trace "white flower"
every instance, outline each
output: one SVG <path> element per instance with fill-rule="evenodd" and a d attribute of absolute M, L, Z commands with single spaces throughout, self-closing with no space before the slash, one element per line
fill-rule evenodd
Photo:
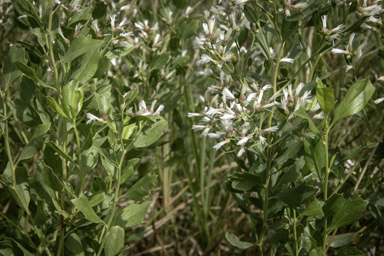
<path fill-rule="evenodd" d="M 113 31 L 115 29 L 115 25 L 116 15 L 112 15 L 110 16 L 111 22 L 111 27 Z"/>
<path fill-rule="evenodd" d="M 188 117 L 192 117 L 201 116 L 201 114 L 199 113 L 188 113 L 187 115 Z"/>
<path fill-rule="evenodd" d="M 310 138 L 314 139 L 315 138 L 315 134 L 312 132 L 308 132 L 306 133 L 305 133 L 300 134 L 304 137 Z"/>
<path fill-rule="evenodd" d="M 283 58 L 279 61 L 282 62 L 294 63 L 294 59 L 290 58 Z"/>
<path fill-rule="evenodd" d="M 227 99 L 234 100 L 236 99 L 234 95 L 230 92 L 228 88 L 224 88 L 222 94 L 223 92 L 223 94 Z"/>
<path fill-rule="evenodd" d="M 340 49 L 334 48 L 333 48 L 331 52 L 334 54 L 348 54 L 348 51 Z"/>
<path fill-rule="evenodd" d="M 252 136 L 253 135 L 249 135 L 242 138 L 242 139 L 238 141 L 237 145 L 241 146 L 245 145 Z"/>
<path fill-rule="evenodd" d="M 218 132 L 214 133 L 209 133 L 208 136 L 210 138 L 218 138 L 222 137 L 227 133 L 223 132 Z"/>
<path fill-rule="evenodd" d="M 384 95 L 383 97 L 375 100 L 374 103 L 377 104 L 378 104 L 384 101 Z"/>
<path fill-rule="evenodd" d="M 265 144 L 266 142 L 266 138 L 264 137 L 260 134 L 258 134 L 258 138 L 259 138 L 261 144 Z"/>
<path fill-rule="evenodd" d="M 327 25 L 327 15 L 325 15 L 321 17 L 322 21 L 323 27 L 324 28 L 326 29 Z"/>
<path fill-rule="evenodd" d="M 272 127 L 265 129 L 263 129 L 263 132 L 274 132 L 278 131 L 278 126 L 272 126 Z"/>
<path fill-rule="evenodd" d="M 203 54 L 200 60 L 197 61 L 196 64 L 198 66 L 202 64 L 208 63 L 211 62 L 215 64 L 218 64 L 218 61 L 215 60 L 210 57 L 206 54 Z"/>
<path fill-rule="evenodd" d="M 85 123 L 87 124 L 91 123 L 93 121 L 100 121 L 100 122 L 104 121 L 103 119 L 99 118 L 94 115 L 90 113 L 87 113 L 86 115 L 89 120 Z"/>
<path fill-rule="evenodd" d="M 245 151 L 244 147 L 241 147 L 237 155 L 237 157 L 241 157 L 245 152 Z"/>
<path fill-rule="evenodd" d="M 224 141 L 217 144 L 213 147 L 214 149 L 218 150 L 219 149 L 224 145 L 230 141 L 231 140 L 228 139 L 224 140 Z"/>
<path fill-rule="evenodd" d="M 325 116 L 324 112 L 320 112 L 320 113 L 313 116 L 312 118 L 315 119 L 324 119 L 325 117 Z"/>

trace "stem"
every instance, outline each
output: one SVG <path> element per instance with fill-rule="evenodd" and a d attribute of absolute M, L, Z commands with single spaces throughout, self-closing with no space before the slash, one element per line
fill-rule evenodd
<path fill-rule="evenodd" d="M 71 125 L 73 126 L 76 139 L 76 140 L 78 147 L 78 158 L 80 174 L 81 183 L 79 195 L 82 195 L 84 190 L 85 183 L 85 179 L 82 166 L 82 153 L 79 136 L 78 131 L 76 127 L 76 121 L 73 121 L 75 122 Z"/>
<path fill-rule="evenodd" d="M 298 256 L 299 254 L 298 246 L 297 235 L 296 228 L 297 222 L 296 215 L 296 211 L 297 210 L 293 209 L 294 221 L 294 227 L 293 225 L 294 231 L 295 247 L 295 255 Z"/>
<path fill-rule="evenodd" d="M 326 124 L 324 130 L 324 140 L 323 142 L 325 154 L 325 179 L 323 185 L 323 189 L 324 201 L 325 203 L 328 197 L 327 193 L 328 187 L 328 180 L 330 171 L 329 162 L 328 142 L 329 128 L 328 120 L 326 115 L 325 120 L 326 120 Z M 327 240 L 326 242 L 327 236 L 327 219 L 328 218 L 324 217 L 324 223 L 323 240 L 323 244 L 324 256 L 326 255 L 326 250 Z"/>
<path fill-rule="evenodd" d="M 108 234 L 109 230 L 110 230 L 112 221 L 113 221 L 116 206 L 118 199 L 119 201 L 118 195 L 120 187 L 120 183 L 122 168 L 126 152 L 127 152 L 126 149 L 124 149 L 121 157 L 117 174 L 116 181 L 115 191 L 114 200 L 112 208 L 112 212 L 109 218 L 107 225 L 107 229 L 105 234 Z M 100 256 L 105 244 L 106 236 L 107 235 L 105 235 L 98 251 L 97 256 Z"/>

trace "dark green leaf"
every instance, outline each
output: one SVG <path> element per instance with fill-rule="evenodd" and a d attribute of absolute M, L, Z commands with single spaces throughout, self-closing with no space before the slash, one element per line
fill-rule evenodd
<path fill-rule="evenodd" d="M 150 190 L 155 186 L 154 182 L 158 176 L 154 175 L 147 174 L 133 185 L 125 194 L 120 197 L 125 197 L 125 198 L 137 201 L 144 201 L 144 197 L 150 194 Z"/>
<path fill-rule="evenodd" d="M 130 178 L 134 171 L 134 166 L 141 160 L 138 158 L 132 158 L 134 159 L 130 159 L 127 164 L 121 178 L 120 183 L 124 183 L 126 181 Z"/>
<path fill-rule="evenodd" d="M 349 197 L 349 199 L 345 200 L 343 205 L 340 208 L 334 215 L 330 226 L 328 230 L 328 232 L 330 232 L 335 229 L 338 228 L 351 224 L 358 220 L 359 217 L 362 211 L 364 211 L 368 203 L 368 201 L 366 201 L 360 198 L 352 201 Z"/>
<path fill-rule="evenodd" d="M 44 183 L 45 184 L 52 189 L 56 191 L 61 191 L 63 187 L 62 183 L 60 181 L 51 168 L 45 166 L 42 171 L 42 179 Z"/>
<path fill-rule="evenodd" d="M 279 199 L 291 207 L 296 208 L 307 202 L 312 200 L 317 191 L 317 188 L 304 184 L 306 183 L 301 183 L 301 184 L 293 188 L 284 191 L 275 196 L 275 197 Z"/>
<path fill-rule="evenodd" d="M 285 162 L 292 158 L 297 158 L 298 156 L 299 151 L 301 150 L 303 146 L 303 142 L 300 140 L 293 141 L 289 142 L 283 150 L 279 152 L 276 159 L 274 160 L 274 164 L 278 167 L 282 166 Z"/>
<path fill-rule="evenodd" d="M 18 159 L 18 162 L 22 160 L 28 159 L 35 156 L 38 152 L 42 145 L 42 141 L 41 143 L 42 138 L 50 128 L 50 123 L 45 124 L 37 125 L 34 133 L 32 137 L 26 146 L 25 146 Z"/>
<path fill-rule="evenodd" d="M 305 163 L 303 159 L 300 158 L 296 160 L 293 165 L 292 165 L 283 173 L 281 177 L 278 181 L 276 185 L 276 187 L 286 184 L 294 182 L 302 178 L 302 176 L 301 171 L 304 166 Z"/>
<path fill-rule="evenodd" d="M 65 247 L 75 255 L 78 256 L 85 256 L 84 250 L 82 245 L 80 237 L 75 233 L 70 233 L 65 239 Z"/>
<path fill-rule="evenodd" d="M 258 175 L 253 174 L 245 172 L 243 173 L 235 173 L 228 178 L 232 181 L 232 188 L 233 188 L 240 191 L 248 191 L 250 190 L 255 186 L 259 188 L 263 188 L 263 183 L 261 177 Z"/>
<path fill-rule="evenodd" d="M 105 238 L 106 242 L 105 243 L 105 247 L 104 252 L 105 250 L 105 256 L 113 256 L 117 255 L 124 245 L 125 234 L 124 229 L 118 226 L 113 226 Z"/>
<path fill-rule="evenodd" d="M 252 23 L 255 23 L 256 24 L 258 20 L 258 17 L 256 11 L 251 7 L 247 5 L 245 5 L 244 8 L 244 14 L 248 21 Z"/>
<path fill-rule="evenodd" d="M 324 175 L 325 161 L 325 154 L 323 145 L 320 139 L 316 139 L 314 140 L 305 138 L 304 142 L 305 158 L 306 164 L 311 172 L 317 176 L 320 180 L 322 180 Z"/>
<path fill-rule="evenodd" d="M 334 236 L 332 241 L 330 245 L 330 247 L 334 248 L 338 248 L 344 246 L 345 246 L 351 243 L 354 237 L 359 233 L 355 232 L 352 232 L 354 233 L 349 233 L 337 235 Z M 331 237 L 331 235 L 327 237 L 327 243 L 328 243 Z"/>
<path fill-rule="evenodd" d="M 238 38 L 238 42 L 240 47 L 243 46 L 243 45 L 246 41 L 248 37 L 248 29 L 244 27 L 240 32 Z"/>
<path fill-rule="evenodd" d="M 70 157 L 60 149 L 57 145 L 52 142 L 47 142 L 46 145 L 50 147 L 54 150 L 60 155 L 64 158 L 69 161 L 75 165 L 76 165 L 76 164 L 71 157 Z"/>
<path fill-rule="evenodd" d="M 253 246 L 253 244 L 248 242 L 244 242 L 236 239 L 228 232 L 226 232 L 225 236 L 228 242 L 232 245 L 238 248 L 243 250 L 249 248 Z"/>
<path fill-rule="evenodd" d="M 43 57 L 41 53 L 37 48 L 30 44 L 26 42 L 21 41 L 17 41 L 17 43 L 23 46 L 27 51 L 28 52 L 36 57 L 40 59 Z"/>
<path fill-rule="evenodd" d="M 185 9 L 183 8 L 187 7 L 188 3 L 186 0 L 172 0 L 172 3 L 179 9 Z"/>
<path fill-rule="evenodd" d="M 320 216 L 324 215 L 322 208 L 324 204 L 324 202 L 322 201 L 318 201 L 316 198 L 315 201 L 311 202 L 302 213 L 302 215 L 307 216 Z"/>
<path fill-rule="evenodd" d="M 337 255 L 340 256 L 366 256 L 366 254 L 359 250 L 358 251 L 355 247 L 351 247 L 349 248 L 345 248 L 340 250 Z"/>
<path fill-rule="evenodd" d="M 102 52 L 99 49 L 99 47 L 94 47 L 83 55 L 76 69 L 72 74 L 71 76 L 71 80 L 76 80 L 81 84 L 85 83 L 93 77 L 98 68 L 99 62 L 100 57 Z"/>
<path fill-rule="evenodd" d="M 365 106 L 371 98 L 375 90 L 375 88 L 372 84 L 368 78 L 355 82 L 349 89 L 345 96 L 341 102 L 336 108 L 334 114 L 334 119 L 332 120 L 331 127 L 338 121 L 349 116 L 361 111 Z"/>
<path fill-rule="evenodd" d="M 99 223 L 102 222 L 102 221 L 92 208 L 92 207 L 86 196 L 82 195 L 79 198 L 71 200 L 71 201 L 79 211 L 80 211 L 84 214 L 85 218 L 95 223 Z"/>
<path fill-rule="evenodd" d="M 123 46 L 119 46 L 119 47 L 113 49 L 106 54 L 106 56 L 108 59 L 115 58 L 120 58 L 125 56 L 135 49 L 135 46 L 131 44 L 127 43 L 127 44 Z"/>
<path fill-rule="evenodd" d="M 276 250 L 279 246 L 280 245 L 286 244 L 289 240 L 289 232 L 287 229 L 283 228 L 283 225 L 281 224 L 273 224 L 269 226 L 268 227 L 268 239 L 271 246 L 273 248 Z"/>
<path fill-rule="evenodd" d="M 35 92 L 37 88 L 37 87 L 33 80 L 30 79 L 25 76 L 24 75 L 22 79 L 21 86 L 20 84 L 21 90 L 23 95 L 27 101 L 31 101 L 33 99 Z"/>
<path fill-rule="evenodd" d="M 188 22 L 186 26 L 184 28 L 182 34 L 182 39 L 187 39 L 195 35 L 196 35 L 197 31 L 199 28 L 199 21 L 195 20 L 191 20 L 193 21 Z"/>
<path fill-rule="evenodd" d="M 7 91 L 9 87 L 16 79 L 22 75 L 22 73 L 17 67 L 14 61 L 18 61 L 24 64 L 27 63 L 27 59 L 25 59 L 25 52 L 24 48 L 19 45 L 15 45 L 11 46 L 7 56 L 4 59 L 3 70 L 2 70 L 4 85 L 5 83 L 5 91 Z"/>
<path fill-rule="evenodd" d="M 34 70 L 30 67 L 22 62 L 18 61 L 14 61 L 15 64 L 18 69 L 26 76 L 36 82 L 39 80 Z"/>

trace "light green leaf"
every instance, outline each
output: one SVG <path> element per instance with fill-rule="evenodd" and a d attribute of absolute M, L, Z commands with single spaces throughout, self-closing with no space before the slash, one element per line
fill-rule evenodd
<path fill-rule="evenodd" d="M 120 58 L 125 56 L 131 52 L 131 51 L 135 49 L 135 46 L 131 44 L 127 43 L 127 45 L 121 46 L 113 49 L 106 54 L 106 56 L 108 59 L 115 58 Z"/>
<path fill-rule="evenodd" d="M 325 116 L 329 116 L 328 115 L 333 108 L 336 102 L 335 100 L 334 93 L 334 89 L 331 89 L 324 86 L 321 80 L 317 78 L 316 81 L 317 85 L 316 92 L 317 99 L 319 103 L 319 104 L 324 112 Z"/>
<path fill-rule="evenodd" d="M 295 111 L 295 115 L 300 117 L 308 121 L 309 129 L 313 132 L 319 134 L 320 134 L 320 132 L 314 124 L 313 122 L 306 112 L 302 107 L 299 107 L 299 109 Z"/>
<path fill-rule="evenodd" d="M 93 49 L 92 48 L 100 46 L 104 41 L 100 40 L 94 40 L 88 37 L 78 37 L 73 40 L 73 41 L 61 60 L 60 61 L 60 62 L 65 63 L 69 62 L 76 58 L 80 56 L 89 50 Z"/>
<path fill-rule="evenodd" d="M 302 213 L 302 215 L 307 216 L 320 216 L 324 215 L 324 213 L 322 209 L 322 207 L 324 204 L 324 202 L 322 201 L 318 201 L 316 198 L 316 200 L 310 203 Z"/>
<path fill-rule="evenodd" d="M 138 225 L 142 223 L 145 216 L 152 201 L 148 201 L 141 204 L 131 204 L 118 212 L 116 218 L 116 222 L 115 224 L 124 228 L 132 227 Z"/>
<path fill-rule="evenodd" d="M 274 197 L 279 199 L 288 205 L 289 207 L 296 208 L 307 202 L 312 200 L 318 189 L 312 186 L 308 185 L 307 186 L 304 182 L 299 185 L 293 188 L 283 191 Z"/>
<path fill-rule="evenodd" d="M 351 86 L 341 102 L 336 108 L 334 113 L 334 117 L 332 121 L 331 126 L 332 126 L 338 121 L 349 116 L 357 113 L 361 111 L 369 101 L 374 93 L 375 89 L 370 80 L 368 78 L 358 81 Z"/>
<path fill-rule="evenodd" d="M 85 256 L 84 250 L 82 245 L 80 237 L 75 233 L 70 233 L 65 239 L 65 245 L 67 249 L 77 256 Z"/>
<path fill-rule="evenodd" d="M 47 96 L 46 98 L 50 106 L 62 116 L 67 119 L 69 118 L 67 116 L 58 104 L 53 98 Z"/>
<path fill-rule="evenodd" d="M 37 125 L 34 133 L 32 137 L 21 153 L 17 161 L 18 162 L 22 160 L 28 159 L 35 156 L 39 151 L 41 147 L 42 142 L 40 141 L 49 129 L 51 124 L 49 123 L 45 124 Z"/>
<path fill-rule="evenodd" d="M 228 242 L 232 245 L 238 248 L 243 250 L 251 247 L 255 245 L 251 244 L 253 243 L 245 242 L 235 239 L 229 232 L 226 232 L 225 236 Z"/>
<path fill-rule="evenodd" d="M 152 64 L 151 66 L 152 66 L 150 70 L 152 71 L 153 70 L 160 69 L 166 65 L 169 59 L 171 53 L 167 52 L 163 54 L 158 56 Z"/>
<path fill-rule="evenodd" d="M 144 197 L 150 194 L 150 190 L 155 186 L 154 182 L 158 176 L 154 175 L 146 174 L 145 176 L 138 181 L 123 195 L 121 197 L 137 201 L 144 201 Z"/>
<path fill-rule="evenodd" d="M 82 195 L 79 198 L 71 200 L 71 201 L 79 211 L 80 211 L 84 214 L 85 218 L 95 223 L 99 223 L 102 222 L 102 221 L 94 211 L 92 208 L 92 207 L 86 196 Z"/>
<path fill-rule="evenodd" d="M 103 191 L 99 191 L 94 194 L 88 197 L 89 202 L 91 206 L 92 207 L 93 207 L 104 201 L 105 197 L 105 192 Z"/>
<path fill-rule="evenodd" d="M 124 229 L 118 226 L 113 226 L 106 236 L 105 239 L 105 246 L 104 250 L 105 252 L 105 256 L 113 256 L 117 255 L 124 245 L 124 241 L 125 235 Z"/>
<path fill-rule="evenodd" d="M 121 134 L 121 138 L 124 140 L 128 140 L 132 134 L 135 128 L 136 124 L 134 123 L 127 126 L 124 126 L 124 127 Z"/>
<path fill-rule="evenodd" d="M 98 68 L 100 56 L 101 56 L 102 51 L 99 50 L 99 47 L 95 47 L 85 53 L 82 57 L 81 60 L 76 69 L 72 74 L 71 76 L 71 80 L 76 80 L 81 84 L 85 83 L 93 77 Z"/>
<path fill-rule="evenodd" d="M 5 91 L 7 91 L 9 87 L 16 79 L 22 75 L 22 73 L 17 67 L 14 61 L 18 61 L 24 64 L 27 63 L 27 59 L 25 57 L 25 49 L 19 45 L 14 45 L 12 46 L 11 46 L 8 54 L 4 59 L 3 69 L 2 71 L 3 79 L 5 86 Z"/>
<path fill-rule="evenodd" d="M 161 120 L 151 125 L 148 125 L 145 127 L 143 129 L 137 137 L 134 143 L 134 146 L 139 148 L 143 147 L 147 147 L 149 146 L 158 140 L 163 134 L 163 130 L 165 126 L 168 123 L 163 119 L 161 119 Z"/>
<path fill-rule="evenodd" d="M 63 88 L 63 103 L 64 111 L 68 117 L 75 117 L 77 114 L 78 107 L 76 103 L 76 91 L 78 88 L 79 83 L 75 80 L 73 80 L 66 84 Z"/>

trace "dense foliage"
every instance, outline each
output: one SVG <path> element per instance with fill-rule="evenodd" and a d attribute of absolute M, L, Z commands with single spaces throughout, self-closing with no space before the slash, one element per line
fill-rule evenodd
<path fill-rule="evenodd" d="M 235 0 L 210 1 L 162 0 L 148 1 L 36 0 L 2 1 L 0 8 L 1 80 L 0 126 L 1 130 L 0 220 L 0 252 L 4 255 L 156 255 L 372 255 L 384 253 L 383 185 L 384 147 L 383 105 L 384 57 L 382 22 L 384 11 L 378 1 L 331 1 L 319 0 L 299 1 Z"/>

